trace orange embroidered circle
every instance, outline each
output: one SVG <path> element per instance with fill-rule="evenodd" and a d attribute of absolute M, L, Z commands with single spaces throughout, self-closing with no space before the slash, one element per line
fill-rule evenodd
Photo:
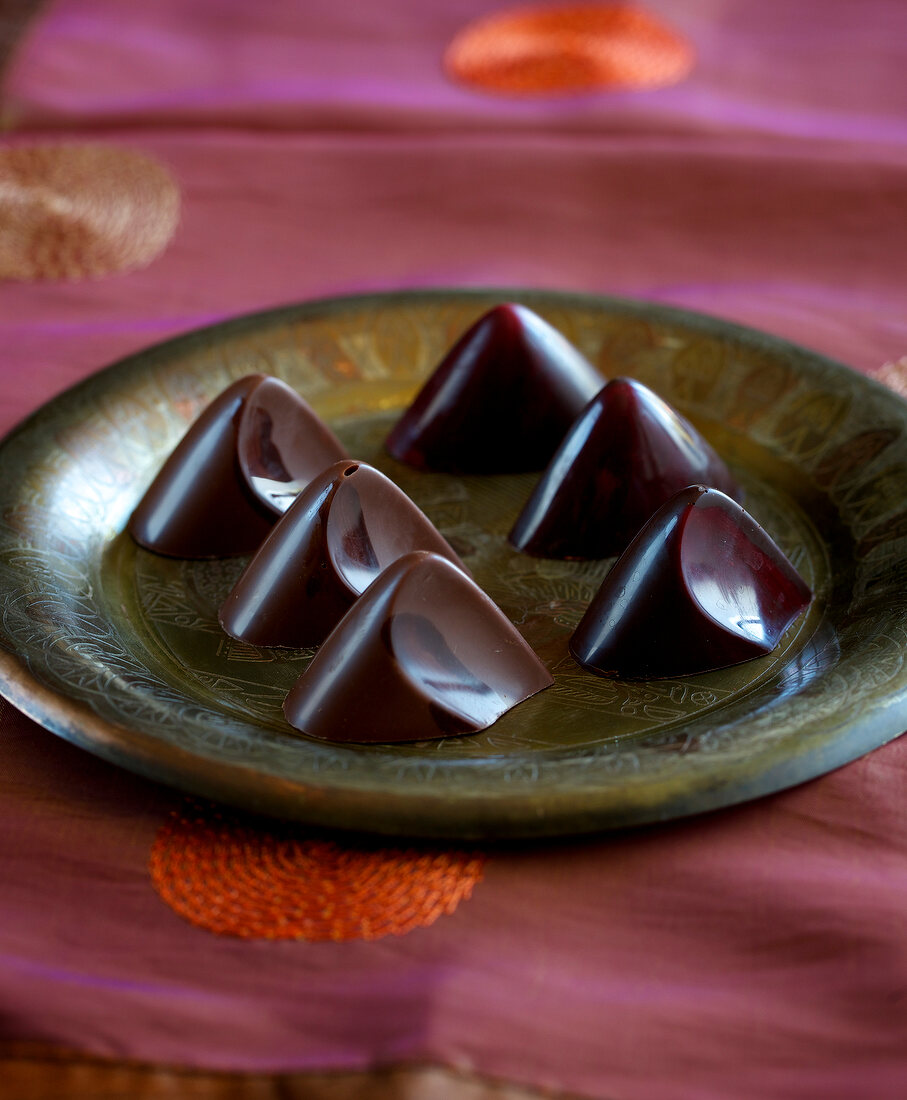
<path fill-rule="evenodd" d="M 130 150 L 87 144 L 25 146 L 0 150 L 0 279 L 41 280 L 95 277 L 148 265 L 166 246 L 176 229 L 179 215 L 179 191 L 169 173 L 155 160 Z"/>
<path fill-rule="evenodd" d="M 583 4 L 563 7 L 543 6 L 504 11 L 475 21 L 457 35 L 446 52 L 444 62 L 447 72 L 456 80 L 490 92 L 519 95 L 584 92 L 599 89 L 638 89 L 664 87 L 684 79 L 694 63 L 693 49 L 685 39 L 644 10 L 628 4 Z"/>
<path fill-rule="evenodd" d="M 378 847 L 305 837 L 299 828 L 253 819 L 213 805 L 190 800 L 158 832 L 150 857 L 151 880 L 162 899 L 183 918 L 212 932 L 249 939 L 372 940 L 429 926 L 443 914 L 451 914 L 481 879 L 484 859 L 480 854 L 456 850 Z"/>

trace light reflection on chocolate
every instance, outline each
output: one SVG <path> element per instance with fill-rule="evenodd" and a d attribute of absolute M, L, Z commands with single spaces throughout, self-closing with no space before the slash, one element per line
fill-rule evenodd
<path fill-rule="evenodd" d="M 813 598 L 809 587 L 772 539 L 744 509 L 719 490 L 691 485 L 675 495 L 650 518 L 605 578 L 569 643 L 571 653 L 582 666 L 596 674 L 634 678 L 679 676 L 721 668 L 770 653 Z"/>
<path fill-rule="evenodd" d="M 238 380 L 218 396 L 194 422 L 161 469 L 130 518 L 128 530 L 144 548 L 169 556 L 188 558 L 212 558 L 253 552 L 267 535 L 276 520 L 305 485 L 328 464 L 345 456 L 344 448 L 304 400 L 282 381 L 255 373 Z"/>
<path fill-rule="evenodd" d="M 456 342 L 417 395 L 386 440 L 389 453 L 415 468 L 469 474 L 492 474 L 539 470 L 545 466 L 567 428 L 605 381 L 596 369 L 555 329 L 525 306 L 504 303 L 487 312 Z"/>
<path fill-rule="evenodd" d="M 424 514 L 390 479 L 369 465 L 346 460 L 332 465 L 309 484 L 264 542 L 220 608 L 220 624 L 232 636 L 255 645 L 297 647 L 319 644 L 378 574 L 399 557 L 414 550 L 434 551 L 465 571 L 462 562 Z"/>
<path fill-rule="evenodd" d="M 485 729 L 513 707 L 553 683 L 553 678 L 512 624 L 482 590 L 447 559 L 423 550 L 401 556 L 380 574 L 329 635 L 286 699 L 283 710 L 291 726 L 316 739 L 361 743 L 399 742 L 445 737 Z"/>
<path fill-rule="evenodd" d="M 534 556 L 561 559 L 599 559 L 620 553 L 652 514 L 675 493 L 692 484 L 710 485 L 738 500 L 743 494 L 725 464 L 700 433 L 648 387 L 623 377 L 608 383 L 589 403 L 571 427 L 512 528 L 508 539 L 516 548 Z"/>
<path fill-rule="evenodd" d="M 348 456 L 339 440 L 302 397 L 280 380 L 267 377 L 249 394 L 238 425 L 237 450 L 240 466 L 252 490 L 266 506 L 280 513 L 285 512 L 298 494 L 312 479 L 330 464 Z"/>

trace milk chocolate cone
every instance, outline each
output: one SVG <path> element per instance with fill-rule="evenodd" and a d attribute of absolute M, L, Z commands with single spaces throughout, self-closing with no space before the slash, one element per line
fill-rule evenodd
<path fill-rule="evenodd" d="M 568 432 L 510 532 L 509 539 L 520 550 L 539 557 L 567 559 L 597 559 L 620 553 L 657 508 L 682 488 L 692 484 L 712 486 L 739 500 L 742 492 L 722 460 L 699 432 L 656 394 L 639 382 L 623 378 L 611 381 L 592 399 Z"/>
<path fill-rule="evenodd" d="M 219 395 L 199 416 L 166 461 L 132 515 L 128 529 L 138 543 L 150 550 L 173 557 L 206 558 L 248 553 L 256 549 L 297 490 L 330 463 L 344 456 L 344 449 L 302 398 L 283 382 L 260 374 L 245 376 Z"/>
<path fill-rule="evenodd" d="M 611 569 L 569 643 L 570 652 L 589 672 L 624 677 L 671 677 L 725 667 L 771 652 L 788 628 L 812 600 L 809 587 L 764 529 L 742 508 L 722 492 L 695 485 L 680 491 L 654 514 Z"/>
<path fill-rule="evenodd" d="M 602 376 L 557 331 L 526 307 L 507 303 L 489 311 L 465 333 L 445 357 L 388 437 L 387 446 L 391 455 L 419 469 L 471 474 L 491 474 L 537 470 L 545 466 L 571 423 L 604 382 Z"/>
<path fill-rule="evenodd" d="M 290 724 L 315 739 L 361 743 L 424 740 L 485 729 L 512 707 L 554 682 L 551 676 L 507 618 L 479 588 L 448 560 L 427 552 L 415 552 L 398 559 L 379 576 L 334 629 L 289 694 L 283 709 Z"/>
<path fill-rule="evenodd" d="M 331 465 L 309 484 L 257 551 L 220 610 L 220 622 L 230 635 L 256 645 L 298 647 L 319 644 L 353 603 L 384 568 L 403 555 L 417 549 L 434 551 L 465 571 L 458 557 L 429 520 L 393 482 L 369 465 L 347 460 Z"/>

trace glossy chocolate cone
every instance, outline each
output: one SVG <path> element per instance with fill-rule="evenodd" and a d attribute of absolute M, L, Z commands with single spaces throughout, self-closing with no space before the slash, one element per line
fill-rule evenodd
<path fill-rule="evenodd" d="M 652 514 L 677 491 L 691 484 L 710 485 L 739 500 L 742 494 L 726 465 L 699 432 L 651 390 L 636 381 L 621 378 L 609 382 L 590 402 L 568 432 L 510 532 L 509 539 L 515 547 L 534 556 L 564 559 L 599 559 L 620 553 Z"/>
<path fill-rule="evenodd" d="M 810 589 L 768 534 L 735 502 L 717 490 L 691 485 L 676 495 L 655 513 L 611 569 L 569 643 L 570 652 L 582 666 L 600 675 L 631 678 L 676 676 L 718 669 L 770 653 L 790 626 L 811 601 Z"/>
<path fill-rule="evenodd" d="M 593 366 L 552 327 L 523 305 L 504 304 L 489 311 L 459 339 L 423 387 L 387 439 L 387 448 L 394 457 L 417 468 L 468 474 L 494 474 L 539 470 L 545 466 L 571 423 L 604 382 Z"/>
<path fill-rule="evenodd" d="M 349 457 L 341 443 L 305 400 L 285 383 L 275 378 L 266 378 L 247 396 L 240 418 L 237 437 L 237 455 L 246 483 L 259 500 L 276 513 L 283 514 L 306 485 L 329 465 Z"/>
<path fill-rule="evenodd" d="M 258 547 L 286 506 L 272 486 L 290 481 L 294 492 L 329 463 L 345 455 L 341 446 L 300 396 L 280 381 L 257 373 L 240 379 L 217 397 L 196 420 L 164 464 L 129 520 L 129 532 L 143 547 L 165 555 L 187 558 L 210 558 L 249 553 Z M 262 490 L 254 481 L 267 475 L 268 488 Z"/>
<path fill-rule="evenodd" d="M 434 551 L 465 571 L 458 557 L 429 520 L 396 485 L 372 466 L 347 460 L 332 465 L 311 482 L 265 540 L 220 608 L 220 622 L 229 635 L 259 646 L 299 647 L 319 644 L 380 572 L 401 556 L 414 550 Z"/>
<path fill-rule="evenodd" d="M 288 696 L 283 709 L 289 723 L 309 736 L 323 740 L 366 743 L 423 740 L 478 731 L 492 724 L 509 709 L 553 683 L 551 675 L 498 607 L 451 562 L 432 553 L 415 552 L 400 558 L 378 577 L 332 632 Z"/>

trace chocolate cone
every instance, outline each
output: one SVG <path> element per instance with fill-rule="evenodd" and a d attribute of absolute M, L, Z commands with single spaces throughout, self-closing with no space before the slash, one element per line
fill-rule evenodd
<path fill-rule="evenodd" d="M 466 571 L 458 557 L 429 520 L 393 482 L 371 466 L 347 460 L 331 465 L 309 484 L 262 544 L 220 609 L 220 621 L 227 634 L 256 645 L 299 647 L 319 644 L 380 572 L 398 558 L 414 550 L 431 550 Z"/>
<path fill-rule="evenodd" d="M 271 510 L 281 515 L 288 509 L 303 488 L 330 464 L 349 457 L 339 440 L 302 397 L 277 378 L 266 378 L 247 397 L 239 422 L 237 444 L 239 463 L 249 488 Z"/>
<path fill-rule="evenodd" d="M 471 732 L 486 728 L 512 707 L 554 682 L 551 676 L 507 618 L 483 592 L 448 560 L 427 552 L 414 552 L 397 560 L 379 576 L 328 637 L 285 701 L 284 712 L 290 724 L 312 737 L 324 740 L 365 743 L 422 740 Z"/>
<path fill-rule="evenodd" d="M 249 553 L 258 547 L 299 487 L 345 453 L 338 441 L 299 395 L 283 382 L 258 373 L 240 379 L 217 397 L 194 422 L 161 469 L 130 518 L 128 529 L 137 542 L 151 551 L 175 557 L 206 558 Z"/>
<path fill-rule="evenodd" d="M 721 491 L 693 485 L 682 490 L 655 513 L 611 569 L 570 641 L 569 649 L 581 666 L 600 675 L 628 677 L 671 677 L 725 667 L 771 652 L 787 629 L 811 601 L 810 589 L 765 530 L 742 508 Z"/>
<path fill-rule="evenodd" d="M 396 458 L 420 469 L 470 474 L 491 474 L 539 470 L 547 463 L 571 423 L 604 382 L 597 370 L 552 327 L 523 305 L 503 304 L 489 311 L 460 338 L 423 387 L 387 439 L 387 449 Z"/>
<path fill-rule="evenodd" d="M 620 553 L 657 508 L 682 488 L 692 484 L 710 485 L 737 499 L 743 494 L 725 465 L 699 432 L 650 389 L 638 382 L 622 378 L 611 381 L 591 400 L 568 432 L 510 532 L 509 540 L 516 548 L 539 557 L 567 559 L 597 559 Z"/>

